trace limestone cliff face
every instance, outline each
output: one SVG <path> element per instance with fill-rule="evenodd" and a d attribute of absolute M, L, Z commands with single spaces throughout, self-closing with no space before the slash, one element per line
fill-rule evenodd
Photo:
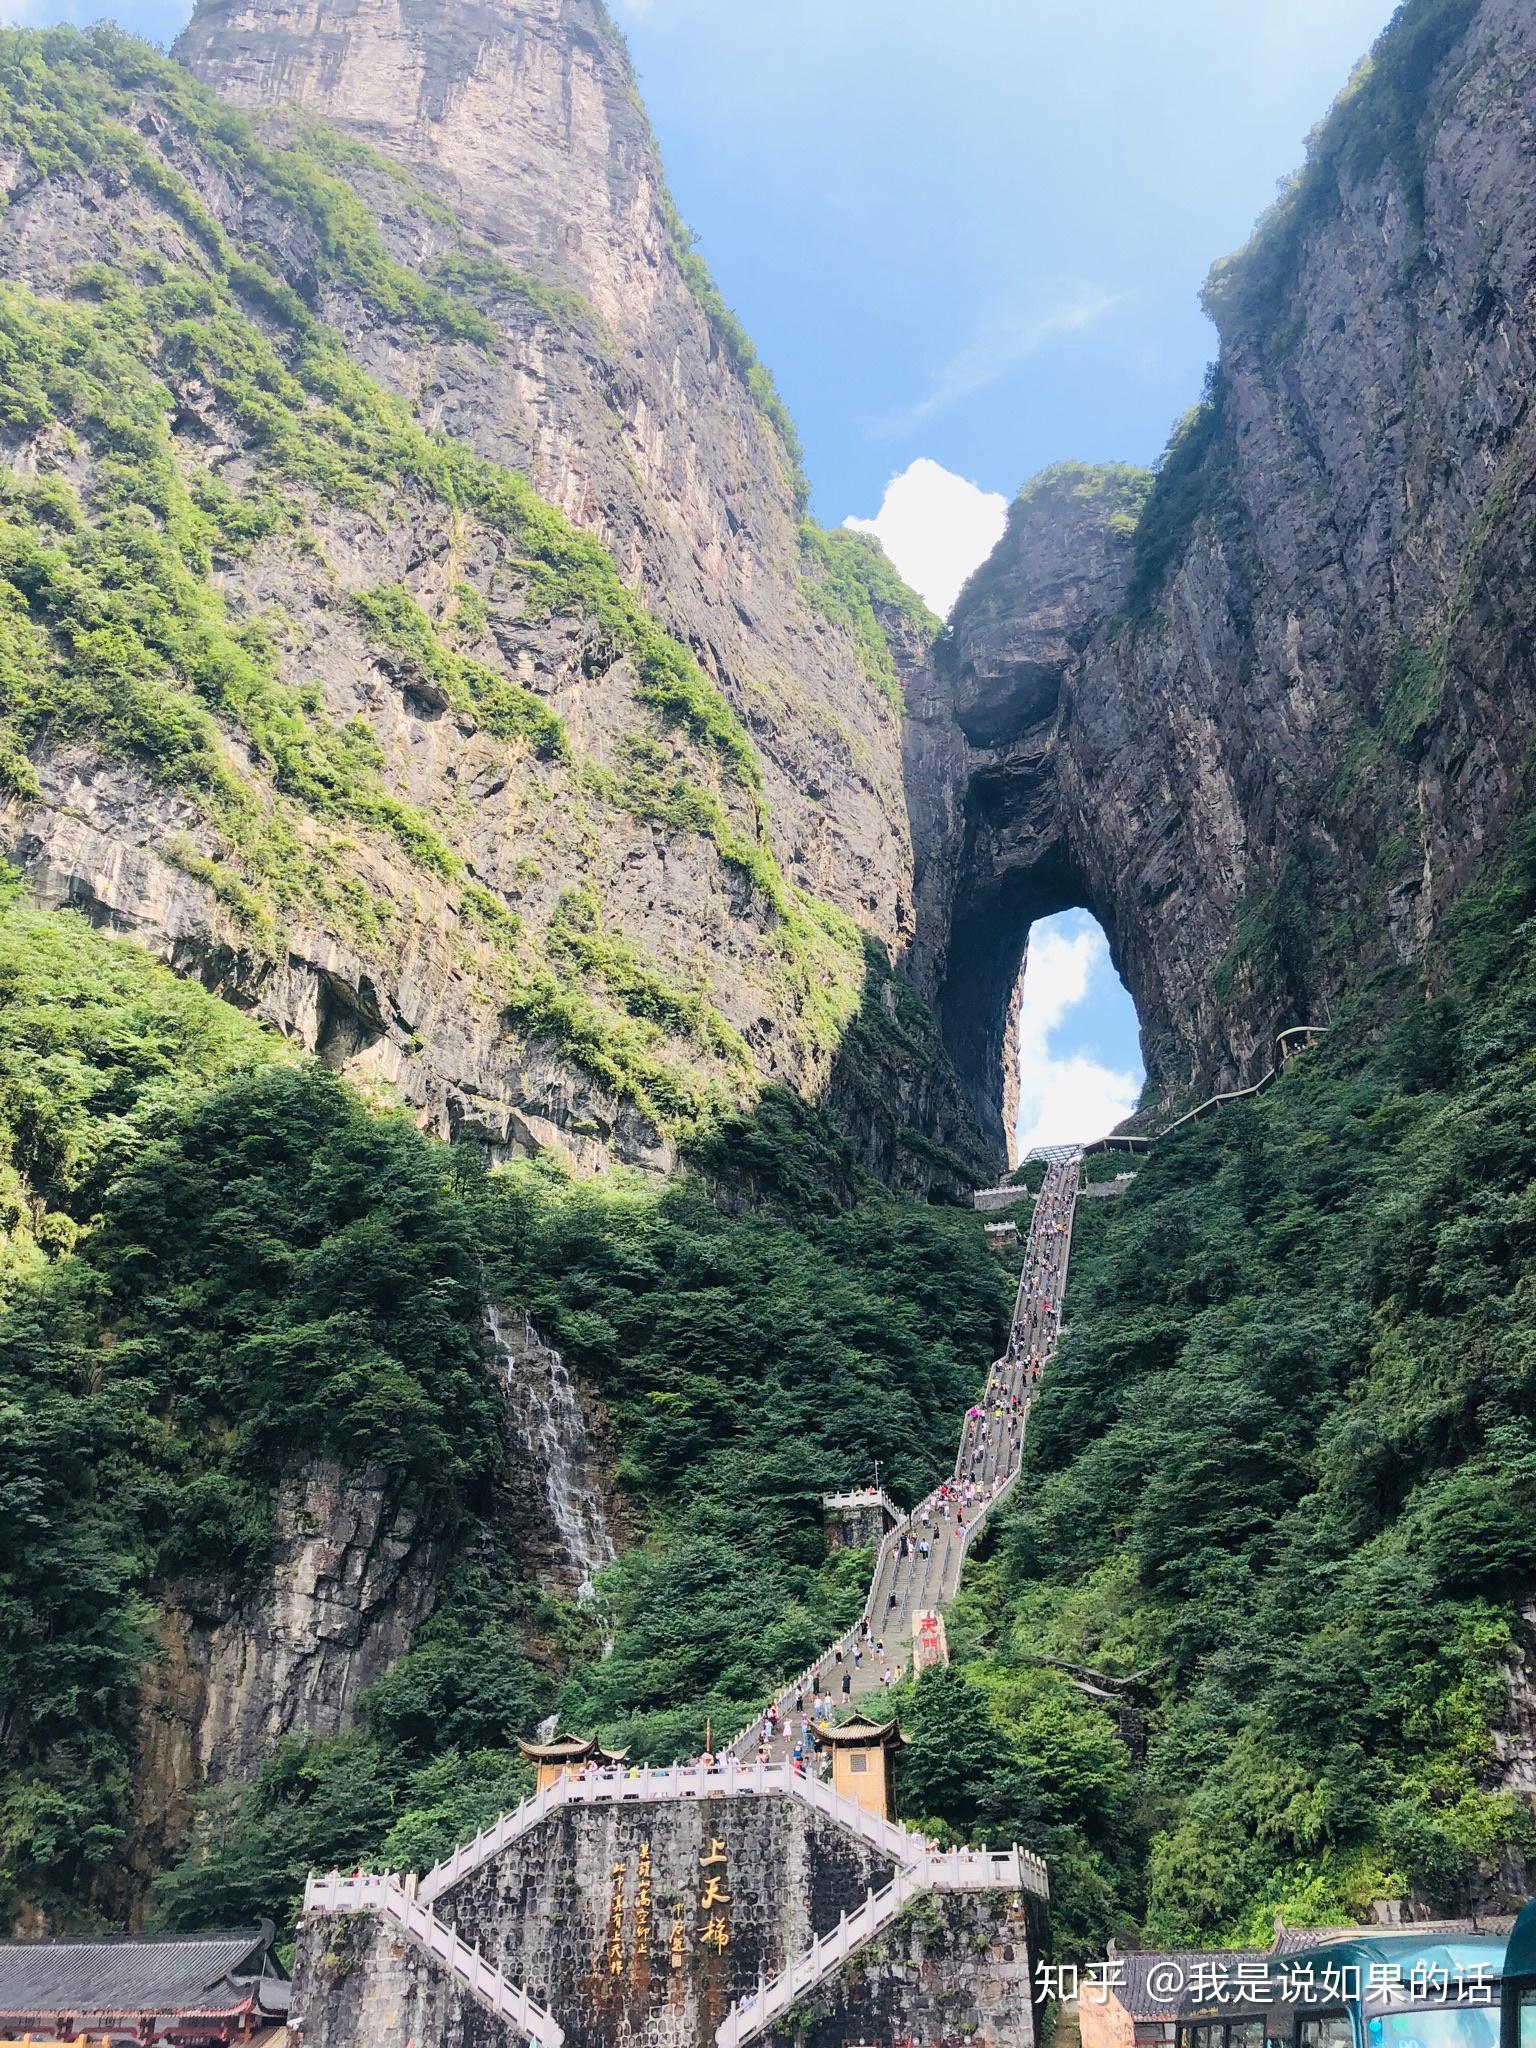
<path fill-rule="evenodd" d="M 0 778 L 0 834 L 41 900 L 78 903 L 357 1077 L 396 1088 L 436 1131 L 481 1138 L 501 1155 L 550 1148 L 584 1170 L 618 1160 L 671 1169 L 701 1096 L 746 1109 L 765 1083 L 835 1100 L 839 1048 L 867 993 L 861 934 L 898 960 L 914 935 L 899 714 L 803 538 L 792 429 L 676 222 L 623 47 L 596 0 L 512 0 L 452 9 L 435 0 L 323 0 L 301 7 L 215 3 L 199 11 L 178 52 L 191 75 L 255 124 L 229 142 L 204 102 L 129 62 L 107 162 L 6 161 L 0 275 L 46 306 L 75 301 L 81 269 L 106 257 L 129 286 L 210 277 L 300 380 L 312 374 L 301 319 L 313 318 L 413 429 L 532 485 L 540 500 L 611 556 L 619 583 L 529 559 L 527 541 L 405 460 L 365 495 L 277 449 L 223 367 L 187 366 L 158 329 L 149 343 L 176 465 L 192 491 L 248 495 L 280 479 L 301 521 L 217 546 L 213 580 L 233 632 L 264 636 L 280 683 L 328 733 L 360 737 L 381 786 L 444 843 L 425 861 L 372 825 L 344 831 L 293 798 L 258 735 L 226 720 L 223 763 L 289 836 L 262 873 L 200 794 L 76 717 L 23 733 L 27 772 Z M 68 420 L 9 437 L 4 457 L 18 477 L 62 476 L 89 506 L 102 489 L 102 453 Z M 921 1086 L 875 1085 L 868 1099 L 912 1111 L 920 1140 L 976 1155 L 975 1134 L 931 1044 Z M 926 1190 L 936 1176 L 883 1107 L 851 1134 L 904 1185 Z M 558 742 L 531 744 L 481 707 L 510 685 L 558 721 Z M 406 594 L 407 633 L 366 609 L 380 592 Z M 626 591 L 667 641 L 662 668 L 633 618 Z M 677 698 L 676 662 L 692 663 L 705 697 Z M 303 312 L 279 308 L 257 273 L 293 287 Z M 323 432 L 325 388 L 309 383 L 306 428 Z M 635 1049 L 625 1075 L 605 1055 L 621 1036 Z M 567 940 L 572 890 L 586 929 Z M 447 671 L 475 678 L 472 704 Z"/>
<path fill-rule="evenodd" d="M 1320 131 L 1309 170 L 1246 252 L 1214 272 L 1209 299 L 1223 343 L 1208 402 L 1177 437 L 1149 499 L 1133 473 L 1057 471 L 1025 491 L 992 560 L 970 585 L 916 700 L 910 736 L 922 976 L 943 1006 L 950 1046 L 993 1133 L 1011 1113 L 1000 1058 L 1028 918 L 1077 903 L 1100 916 L 1141 1015 L 1154 1095 L 1184 1100 L 1261 1073 L 1277 1029 L 1322 1017 L 1327 998 L 1370 968 L 1418 959 L 1439 917 L 1507 829 L 1536 723 L 1532 498 L 1536 490 L 1536 16 L 1519 0 L 1410 5 L 1361 86 Z"/>
<path fill-rule="evenodd" d="M 896 721 L 860 673 L 847 644 L 803 599 L 792 457 L 685 277 L 660 166 L 624 47 L 599 0 L 476 0 L 449 8 L 436 0 L 209 0 L 183 35 L 176 54 L 219 97 L 247 109 L 303 108 L 409 165 L 491 250 L 519 271 L 578 290 L 601 317 L 606 348 L 547 347 L 466 377 L 463 365 L 423 360 L 392 334 L 355 337 L 366 366 L 428 408 L 434 425 L 527 473 L 535 488 L 612 549 L 622 569 L 725 682 L 763 756 L 778 848 L 795 875 L 895 947 L 911 935 L 909 868 Z M 364 184 L 387 226 L 394 207 L 378 179 Z"/>
<path fill-rule="evenodd" d="M 316 1461 L 279 1487 L 273 1499 L 271 1560 L 260 1584 L 242 1595 L 185 1581 L 167 1590 L 158 1623 L 159 1657 L 147 1668 L 140 1698 L 134 1832 L 128 1854 L 129 1867 L 146 1881 L 181 1851 L 191 1813 L 191 1795 L 205 1785 L 250 1778 L 285 1734 L 334 1735 L 351 1724 L 359 1694 L 404 1654 L 434 1605 L 438 1548 L 410 1511 L 393 1502 L 383 1472 L 345 1472 L 330 1461 Z"/>

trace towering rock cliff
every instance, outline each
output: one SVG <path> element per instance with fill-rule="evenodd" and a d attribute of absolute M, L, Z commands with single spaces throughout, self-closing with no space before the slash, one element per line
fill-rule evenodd
<path fill-rule="evenodd" d="M 9 693 L 5 730 L 6 843 L 42 901 L 77 900 L 350 1072 L 397 1086 L 434 1129 L 595 1166 L 617 1157 L 668 1169 L 700 1134 L 774 1084 L 833 1105 L 866 1161 L 901 1187 L 948 1186 L 1006 1143 L 1016 994 L 1030 920 L 1075 902 L 1099 914 L 1141 1013 L 1154 1097 L 1181 1100 L 1263 1071 L 1277 1029 L 1314 1018 L 1359 967 L 1412 961 L 1515 805 L 1531 721 L 1526 521 L 1532 364 L 1531 19 L 1513 0 L 1415 0 L 1322 130 L 1295 188 L 1210 286 L 1221 361 L 1158 472 L 1058 470 L 1029 486 L 930 659 L 930 622 L 867 544 L 805 523 L 790 423 L 671 208 L 622 45 L 597 0 L 509 0 L 452 11 L 421 0 L 306 5 L 210 0 L 183 37 L 180 70 L 119 42 L 47 41 L 41 70 L 14 60 L 1 253 L 12 343 L 37 389 L 10 424 L 9 523 L 48 568 L 11 575 L 28 684 Z M 79 575 L 104 619 L 126 590 L 106 570 L 145 518 L 172 544 L 168 631 L 78 659 Z M 98 422 L 131 410 L 158 472 L 130 478 Z M 968 1102 L 954 1086 L 922 1002 L 937 1008 Z M 71 349 L 90 365 L 89 390 L 56 374 Z"/>
<path fill-rule="evenodd" d="M 908 745 L 919 907 L 919 978 L 942 1006 L 949 1046 L 995 1142 L 1011 1115 L 1007 1057 L 1012 999 L 1030 918 L 1076 903 L 1098 914 L 1139 1009 L 1153 1097 L 1184 1101 L 1264 1071 L 1277 1029 L 1326 1016 L 1328 1001 L 1372 971 L 1420 959 L 1440 917 L 1517 812 L 1536 713 L 1532 399 L 1536 386 L 1536 17 L 1522 0 L 1412 0 L 1314 139 L 1306 168 L 1243 252 L 1214 271 L 1207 296 L 1222 342 L 1205 401 L 1179 428 L 1155 480 L 1127 471 L 1056 470 L 1025 489 L 993 558 L 967 587 L 930 673 L 914 688 Z"/>
<path fill-rule="evenodd" d="M 935 1145 L 978 1151 L 928 1032 L 919 1083 L 888 1071 L 851 1090 L 833 1073 L 846 1038 L 913 935 L 897 672 L 932 624 L 870 544 L 805 522 L 792 427 L 670 205 L 624 51 L 596 0 L 502 0 L 475 7 L 210 5 L 186 32 L 180 69 L 110 35 L 17 42 L 8 61 L 7 205 L 0 241 L 10 342 L 36 396 L 7 425 L 13 545 L 44 553 L 46 590 L 13 565 L 14 624 L 41 679 L 8 693 L 4 841 L 40 900 L 78 902 L 350 1073 L 397 1087 L 434 1129 L 595 1167 L 616 1158 L 668 1169 L 691 1140 L 773 1083 L 840 1104 L 864 1156 L 913 1187 L 935 1179 Z M 80 578 L 125 632 L 79 694 Z M 164 631 L 148 634 L 120 560 L 152 528 Z M 119 463 L 106 421 L 134 417 L 139 467 Z"/>

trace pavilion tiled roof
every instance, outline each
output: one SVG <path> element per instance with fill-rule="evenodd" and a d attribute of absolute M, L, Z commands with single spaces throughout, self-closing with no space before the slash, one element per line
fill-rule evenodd
<path fill-rule="evenodd" d="M 0 2017 L 7 2020 L 56 2014 L 107 2021 L 143 2015 L 225 2016 L 249 2008 L 272 2014 L 285 2010 L 289 1985 L 268 1958 L 272 1934 L 269 1928 L 166 1939 L 127 1938 L 92 1941 L 50 1940 L 0 1940 Z"/>

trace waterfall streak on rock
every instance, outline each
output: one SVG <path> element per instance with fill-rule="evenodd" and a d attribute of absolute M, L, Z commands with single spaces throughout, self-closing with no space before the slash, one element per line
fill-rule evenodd
<path fill-rule="evenodd" d="M 511 1425 L 542 1485 L 558 1546 L 576 1577 L 578 1598 L 590 1596 L 594 1573 L 613 1560 L 615 1553 L 595 1475 L 597 1459 L 576 1388 L 561 1353 L 543 1342 L 526 1313 L 512 1335 L 508 1333 L 502 1309 L 493 1304 L 486 1309 L 485 1322 L 503 1380 Z"/>

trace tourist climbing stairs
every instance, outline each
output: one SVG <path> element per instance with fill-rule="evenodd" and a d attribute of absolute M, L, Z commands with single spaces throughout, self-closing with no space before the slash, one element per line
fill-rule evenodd
<path fill-rule="evenodd" d="M 728 1752 L 743 1761 L 764 1754 L 775 1763 L 789 1758 L 817 1696 L 877 1711 L 876 1696 L 909 1669 L 920 1614 L 943 1610 L 957 1593 L 966 1554 L 978 1531 L 1018 1480 L 1032 1396 L 1058 1340 L 1080 1169 L 1079 1152 L 1050 1163 L 1034 1207 L 1005 1353 L 992 1367 L 984 1394 L 967 1413 L 952 1476 L 888 1531 L 878 1549 L 867 1601 L 858 1622 L 786 1688 L 731 1741 Z"/>

